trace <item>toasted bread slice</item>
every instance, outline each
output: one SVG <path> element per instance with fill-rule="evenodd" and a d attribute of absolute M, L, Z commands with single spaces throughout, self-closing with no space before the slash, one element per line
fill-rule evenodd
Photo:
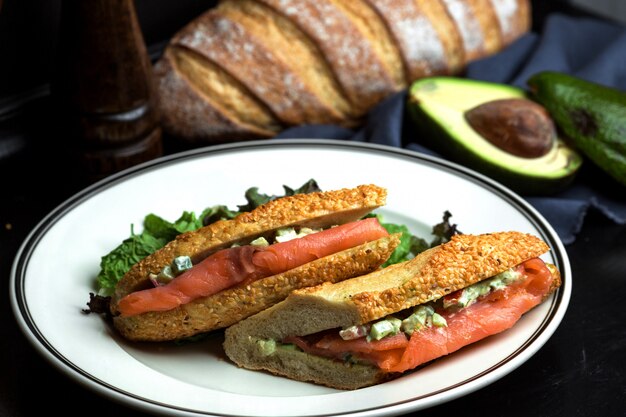
<path fill-rule="evenodd" d="M 280 341 L 289 336 L 304 336 L 336 328 L 344 328 L 369 322 L 410 307 L 431 301 L 509 269 L 529 259 L 537 257 L 548 251 L 548 246 L 537 237 L 516 232 L 506 232 L 478 236 L 466 235 L 454 235 L 451 242 L 431 249 L 404 263 L 390 266 L 367 275 L 333 284 L 323 284 L 316 287 L 295 291 L 284 301 L 227 329 L 224 345 L 227 356 L 241 367 L 257 370 L 264 370 L 298 380 L 314 382 L 342 389 L 353 389 L 378 383 L 393 376 L 373 366 L 358 364 L 347 366 L 343 362 L 311 355 L 298 350 L 280 348 L 270 355 L 260 347 L 268 340 Z M 556 283 L 551 290 L 557 288 L 560 282 L 557 269 L 551 268 Z"/>

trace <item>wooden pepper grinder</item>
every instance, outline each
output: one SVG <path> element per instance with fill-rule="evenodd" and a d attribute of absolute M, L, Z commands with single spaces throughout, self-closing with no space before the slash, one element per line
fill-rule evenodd
<path fill-rule="evenodd" d="M 56 81 L 53 85 L 53 94 L 59 101 L 60 119 L 64 134 L 70 135 L 73 152 L 79 160 L 89 180 L 95 180 L 162 155 L 162 143 L 155 89 L 151 66 L 137 18 L 133 0 L 63 0 L 59 52 Z"/>

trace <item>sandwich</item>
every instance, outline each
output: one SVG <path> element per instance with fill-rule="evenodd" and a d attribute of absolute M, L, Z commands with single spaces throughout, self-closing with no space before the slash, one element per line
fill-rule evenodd
<path fill-rule="evenodd" d="M 275 199 L 228 220 L 219 220 L 199 229 L 183 233 L 160 249 L 133 265 L 116 285 L 109 304 L 114 326 L 122 336 L 134 341 L 157 341 L 178 340 L 227 327 L 284 299 L 293 290 L 317 285 L 327 281 L 335 282 L 372 272 L 387 260 L 399 243 L 399 234 L 389 234 L 374 217 L 364 218 L 368 213 L 385 204 L 386 190 L 375 185 L 362 185 L 355 188 L 294 195 Z"/>
<path fill-rule="evenodd" d="M 510 328 L 528 311 L 538 305 L 560 286 L 560 274 L 554 265 L 547 264 L 539 257 L 550 249 L 545 242 L 534 236 L 518 232 L 502 232 L 482 235 L 454 235 L 450 241 L 421 253 L 414 258 L 356 278 L 295 291 L 282 302 L 226 329 L 224 343 L 225 354 L 238 366 L 253 370 L 261 370 L 300 381 L 307 381 L 339 389 L 357 389 L 393 379 L 477 341 Z"/>

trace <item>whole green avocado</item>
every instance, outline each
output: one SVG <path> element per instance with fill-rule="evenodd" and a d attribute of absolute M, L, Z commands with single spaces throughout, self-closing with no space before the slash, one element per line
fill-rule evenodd
<path fill-rule="evenodd" d="M 536 74 L 529 79 L 528 83 L 533 99 L 542 104 L 550 113 L 557 125 L 566 137 L 584 154 L 592 161 L 621 184 L 626 186 L 626 93 L 622 91 L 559 72 L 546 71 Z"/>

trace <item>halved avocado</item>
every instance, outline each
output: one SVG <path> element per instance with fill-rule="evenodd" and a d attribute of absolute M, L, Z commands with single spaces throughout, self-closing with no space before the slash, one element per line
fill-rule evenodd
<path fill-rule="evenodd" d="M 580 155 L 555 135 L 542 150 L 540 156 L 528 156 L 519 156 L 504 147 L 492 136 L 489 140 L 468 122 L 468 113 L 479 108 L 488 116 L 492 108 L 484 104 L 528 100 L 527 94 L 524 90 L 508 85 L 451 77 L 431 77 L 416 81 L 409 90 L 408 108 L 424 143 L 442 155 L 487 175 L 520 193 L 529 194 L 549 194 L 561 190 L 572 181 L 582 162 Z M 508 125 L 508 111 L 502 111 L 499 120 L 500 127 Z M 500 130 L 493 128 L 494 132 L 499 134 Z"/>

